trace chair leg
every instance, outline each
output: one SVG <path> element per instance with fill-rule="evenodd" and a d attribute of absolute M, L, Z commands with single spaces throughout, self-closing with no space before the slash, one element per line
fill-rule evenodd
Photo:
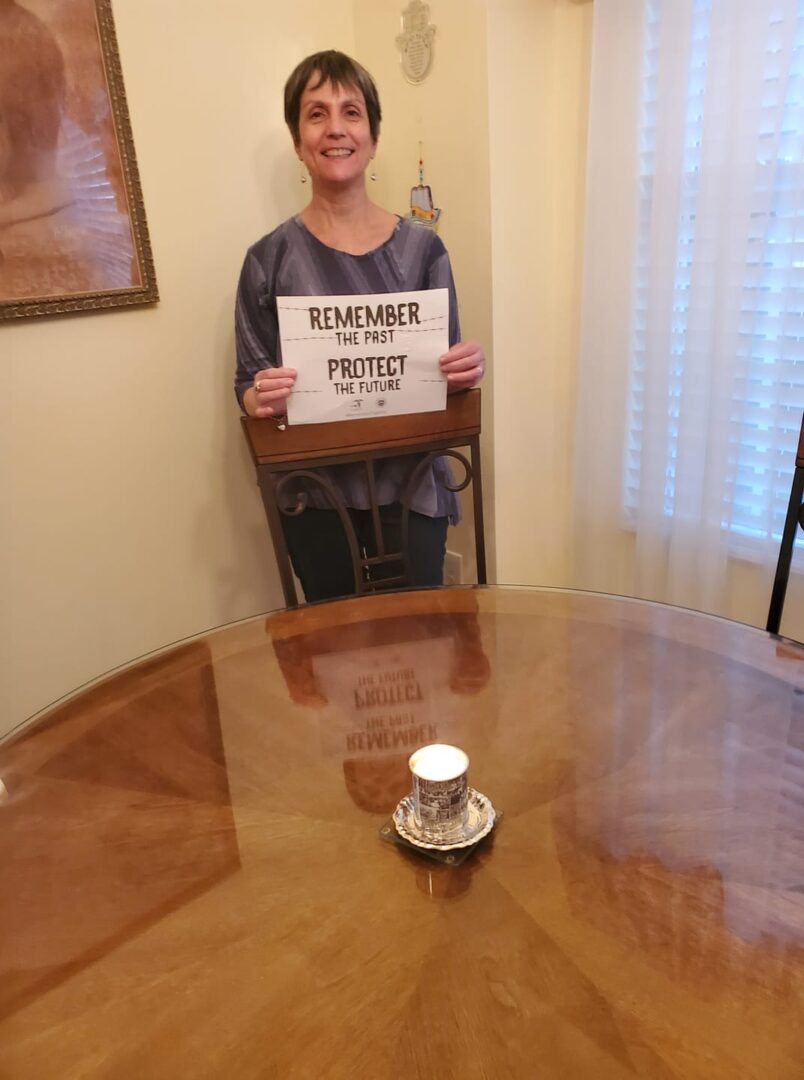
<path fill-rule="evenodd" d="M 264 466 L 258 466 L 257 471 L 259 487 L 270 531 L 286 607 L 291 608 L 299 606 L 289 555 L 274 490 L 274 480 L 269 470 Z"/>
<path fill-rule="evenodd" d="M 472 483 L 473 507 L 476 555 L 476 571 L 478 584 L 483 585 L 487 584 L 487 573 L 486 564 L 481 467 L 479 438 L 475 435 L 470 441 L 471 462 L 473 478 Z"/>
<path fill-rule="evenodd" d="M 794 542 L 799 521 L 799 512 L 804 492 L 804 467 L 797 466 L 794 471 L 793 482 L 784 527 L 766 627 L 768 632 L 778 634 L 785 600 L 792 558 Z"/>

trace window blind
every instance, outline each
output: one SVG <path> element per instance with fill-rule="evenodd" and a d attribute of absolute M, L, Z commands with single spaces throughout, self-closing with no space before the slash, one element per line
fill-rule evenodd
<path fill-rule="evenodd" d="M 749 554 L 758 541 L 781 538 L 804 403 L 804 62 L 804 0 L 799 0 L 792 18 L 789 6 L 762 5 L 765 38 L 761 107 L 755 111 L 754 160 L 743 164 L 752 171 L 750 200 L 726 226 L 743 253 L 738 287 L 728 294 L 738 326 L 736 358 L 730 385 L 721 389 L 729 395 L 730 421 L 724 434 L 729 483 L 721 508 L 723 529 L 732 533 L 734 549 Z M 661 358 L 665 415 L 663 511 L 669 519 L 676 510 L 676 464 L 680 424 L 685 406 L 684 379 L 690 359 L 688 335 L 691 291 L 698 259 L 713 257 L 706 226 L 699 214 L 703 140 L 718 136 L 706 109 L 711 95 L 712 0 L 694 0 L 691 8 L 685 83 L 674 90 L 684 98 L 683 126 L 672 152 L 681 156 L 681 180 L 675 203 L 675 255 L 671 278 L 671 294 L 663 299 L 668 330 L 661 345 L 669 354 Z M 656 298 L 649 288 L 654 217 L 666 211 L 655 200 L 657 173 L 669 149 L 657 145 L 657 118 L 661 109 L 659 74 L 666 0 L 649 0 L 643 29 L 637 222 L 631 326 L 631 348 L 623 486 L 625 521 L 633 523 L 638 516 L 643 472 L 643 429 L 646 422 L 646 379 L 652 359 L 647 331 Z M 737 65 L 728 78 L 737 81 L 742 75 Z"/>

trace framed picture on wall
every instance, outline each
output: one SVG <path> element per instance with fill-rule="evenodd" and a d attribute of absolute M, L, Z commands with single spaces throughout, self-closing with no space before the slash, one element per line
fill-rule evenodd
<path fill-rule="evenodd" d="M 0 319 L 120 307 L 159 300 L 111 10 L 111 0 L 0 0 Z"/>

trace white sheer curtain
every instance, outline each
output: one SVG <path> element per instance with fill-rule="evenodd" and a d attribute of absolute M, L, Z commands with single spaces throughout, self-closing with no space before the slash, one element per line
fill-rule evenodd
<path fill-rule="evenodd" d="M 576 580 L 586 587 L 621 591 L 725 614 L 728 559 L 734 556 L 766 564 L 772 577 L 804 399 L 804 177 L 801 163 L 804 119 L 804 0 L 596 0 L 590 107 L 587 210 L 576 445 Z"/>

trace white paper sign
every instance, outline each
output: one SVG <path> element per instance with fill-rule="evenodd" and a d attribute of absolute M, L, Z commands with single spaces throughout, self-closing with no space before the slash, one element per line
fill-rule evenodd
<path fill-rule="evenodd" d="M 276 297 L 284 366 L 297 369 L 298 376 L 287 403 L 288 420 L 292 425 L 445 410 L 447 382 L 441 373 L 437 358 L 448 350 L 449 296 L 447 288 L 400 293 L 309 297 Z"/>

